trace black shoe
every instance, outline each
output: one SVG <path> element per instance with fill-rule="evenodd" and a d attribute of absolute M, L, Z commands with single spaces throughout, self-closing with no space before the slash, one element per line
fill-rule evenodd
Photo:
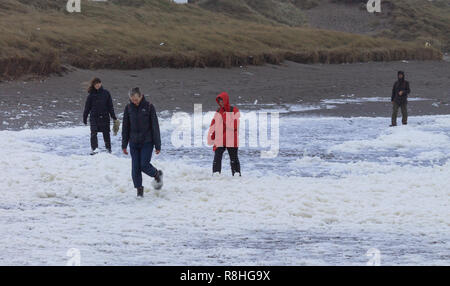
<path fill-rule="evenodd" d="M 158 170 L 154 178 L 155 180 L 153 184 L 153 185 L 156 190 L 160 190 L 163 186 L 163 172 L 160 170 Z"/>
<path fill-rule="evenodd" d="M 138 188 L 137 189 L 137 196 L 143 198 L 144 196 L 144 188 L 142 187 Z"/>
<path fill-rule="evenodd" d="M 398 125 L 389 125 L 389 127 L 396 127 Z"/>
<path fill-rule="evenodd" d="M 110 155 L 112 152 L 112 150 L 111 149 L 107 149 L 107 151 Z"/>

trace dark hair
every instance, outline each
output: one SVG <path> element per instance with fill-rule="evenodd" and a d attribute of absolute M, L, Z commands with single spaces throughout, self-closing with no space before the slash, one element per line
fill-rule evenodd
<path fill-rule="evenodd" d="M 134 88 L 132 88 L 129 92 L 129 97 L 130 97 L 136 94 L 141 95 L 142 95 L 141 90 L 140 92 L 140 88 L 136 87 Z"/>
<path fill-rule="evenodd" d="M 91 93 L 94 91 L 95 91 L 95 85 L 102 82 L 101 81 L 100 79 L 96 77 L 97 78 L 92 79 L 90 83 L 90 85 L 88 89 L 88 92 Z"/>

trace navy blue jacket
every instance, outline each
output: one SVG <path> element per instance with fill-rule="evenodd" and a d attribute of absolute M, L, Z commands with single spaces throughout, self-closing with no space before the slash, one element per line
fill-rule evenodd
<path fill-rule="evenodd" d="M 391 101 L 396 102 L 398 105 L 402 105 L 407 103 L 407 98 L 411 91 L 410 88 L 409 82 L 404 79 L 404 76 L 403 79 L 395 82 L 392 90 Z M 403 90 L 403 94 L 400 97 L 399 92 Z"/>
<path fill-rule="evenodd" d="M 137 144 L 152 142 L 155 146 L 155 150 L 161 150 L 161 146 L 160 129 L 155 107 L 144 98 L 143 98 L 138 106 L 137 106 L 131 102 L 125 107 L 123 119 L 122 132 L 122 149 L 127 148 L 129 142 Z"/>
<path fill-rule="evenodd" d="M 98 90 L 95 90 L 90 93 L 87 98 L 83 115 L 83 120 L 84 124 L 87 124 L 88 115 L 90 120 L 91 131 L 96 132 L 105 132 L 110 131 L 110 117 L 116 120 L 117 118 L 115 114 L 111 95 L 107 90 L 102 87 Z"/>

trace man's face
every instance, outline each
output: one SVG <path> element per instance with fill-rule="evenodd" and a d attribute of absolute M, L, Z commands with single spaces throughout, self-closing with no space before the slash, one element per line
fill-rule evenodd
<path fill-rule="evenodd" d="M 101 88 L 102 84 L 103 83 L 96 83 L 94 86 L 96 90 L 99 90 Z"/>
<path fill-rule="evenodd" d="M 142 99 L 142 95 L 140 95 L 136 94 L 130 97 L 131 102 L 137 106 L 139 105 Z"/>
<path fill-rule="evenodd" d="M 398 78 L 400 79 L 403 79 L 403 74 L 398 74 Z"/>
<path fill-rule="evenodd" d="M 218 103 L 220 107 L 221 107 L 225 106 L 223 104 L 223 100 L 220 98 L 219 97 Z"/>

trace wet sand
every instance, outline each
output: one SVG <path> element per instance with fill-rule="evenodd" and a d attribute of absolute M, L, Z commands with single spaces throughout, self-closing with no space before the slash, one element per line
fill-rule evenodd
<path fill-rule="evenodd" d="M 134 71 L 102 70 L 93 71 L 74 69 L 63 76 L 54 76 L 41 80 L 5 82 L 0 82 L 0 130 L 9 129 L 13 130 L 36 127 L 77 125 L 81 124 L 83 107 L 87 94 L 85 90 L 90 79 L 96 76 L 101 78 L 106 89 L 110 91 L 114 99 L 116 113 L 120 114 L 128 101 L 127 93 L 130 88 L 139 86 L 159 110 L 192 112 L 194 103 L 202 103 L 204 111 L 216 110 L 215 96 L 224 90 L 230 93 L 232 104 L 258 110 L 262 104 L 316 106 L 331 106 L 331 108 L 316 108 L 312 110 L 292 112 L 307 116 L 340 116 L 344 117 L 373 116 L 389 117 L 391 112 L 390 93 L 398 70 L 405 70 L 413 92 L 409 97 L 429 100 L 411 101 L 409 105 L 409 115 L 433 115 L 450 113 L 450 61 L 412 61 L 408 62 L 390 62 L 329 65 L 320 64 L 310 65 L 287 62 L 279 66 L 271 65 L 223 69 L 210 68 L 202 69 L 164 69 L 158 68 Z M 325 104 L 325 99 L 342 99 L 345 98 L 386 98 L 385 101 L 333 104 Z"/>

